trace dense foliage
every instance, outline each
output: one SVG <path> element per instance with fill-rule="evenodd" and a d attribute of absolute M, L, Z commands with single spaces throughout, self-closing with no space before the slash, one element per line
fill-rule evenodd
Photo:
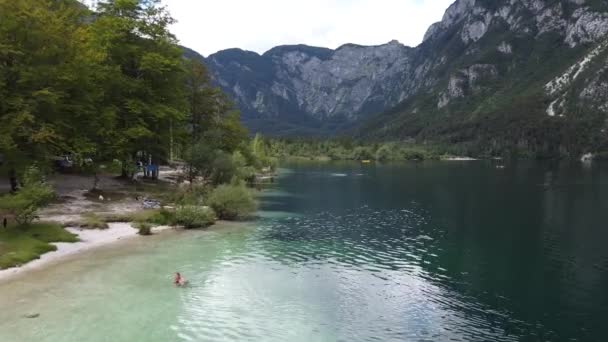
<path fill-rule="evenodd" d="M 190 180 L 200 176 L 216 184 L 230 182 L 233 177 L 252 178 L 252 167 L 259 166 L 248 140 L 247 132 L 240 122 L 240 115 L 221 92 L 211 85 L 206 69 L 200 62 L 184 58 L 182 50 L 168 28 L 174 21 L 159 0 L 101 0 L 93 12 L 75 0 L 0 0 L 0 161 L 4 172 L 14 180 L 23 173 L 27 166 L 36 163 L 44 168 L 51 166 L 50 162 L 68 154 L 85 171 L 96 175 L 100 163 L 117 165 L 125 178 L 132 176 L 137 161 L 160 163 L 181 158 L 190 164 Z M 14 191 L 18 183 L 14 181 Z"/>
<path fill-rule="evenodd" d="M 215 218 L 216 214 L 211 208 L 203 206 L 186 205 L 178 207 L 176 211 L 175 216 L 176 223 L 183 226 L 188 229 L 197 228 L 203 228 L 211 225 L 215 222 Z"/>
<path fill-rule="evenodd" d="M 348 139 L 319 140 L 311 139 L 263 139 L 263 144 L 268 154 L 280 159 L 334 160 L 356 160 L 360 161 L 371 160 L 382 162 L 439 159 L 444 156 L 451 155 L 463 155 L 463 152 L 457 146 L 449 147 L 438 145 L 420 145 L 407 142 L 386 142 L 378 143 Z"/>
<path fill-rule="evenodd" d="M 5 195 L 0 198 L 0 209 L 7 212 L 14 217 L 14 220 L 21 225 L 25 225 L 30 223 L 35 219 L 38 209 L 47 204 L 54 198 L 54 193 L 52 188 L 44 180 L 40 171 L 34 167 L 30 167 L 26 171 L 23 177 L 22 187 L 17 193 Z"/>
<path fill-rule="evenodd" d="M 254 213 L 257 208 L 256 202 L 250 190 L 242 184 L 228 184 L 222 185 L 213 190 L 209 196 L 208 203 L 220 219 L 233 220 L 247 217 Z"/>

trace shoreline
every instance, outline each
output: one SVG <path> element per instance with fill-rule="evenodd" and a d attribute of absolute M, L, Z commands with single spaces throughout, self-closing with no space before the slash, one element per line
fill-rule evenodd
<path fill-rule="evenodd" d="M 112 245 L 118 242 L 133 239 L 139 237 L 143 237 L 138 234 L 138 230 L 132 227 L 130 223 L 110 223 L 109 228 L 101 230 L 97 229 L 65 228 L 69 232 L 77 235 L 80 241 L 72 243 L 68 242 L 51 243 L 57 247 L 57 250 L 42 254 L 39 258 L 26 263 L 20 266 L 13 267 L 6 269 L 0 271 L 0 284 L 7 282 L 15 278 L 33 271 L 45 268 L 51 265 L 57 264 L 66 259 L 100 247 Z M 174 227 L 163 226 L 153 228 L 153 233 L 156 234 L 170 230 L 174 230 Z"/>

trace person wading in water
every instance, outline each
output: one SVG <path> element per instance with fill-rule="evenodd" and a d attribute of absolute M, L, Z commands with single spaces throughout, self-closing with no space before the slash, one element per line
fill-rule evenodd
<path fill-rule="evenodd" d="M 179 272 L 176 272 L 175 275 L 174 280 L 174 284 L 179 287 L 184 286 L 187 284 L 187 280 L 183 278 Z"/>

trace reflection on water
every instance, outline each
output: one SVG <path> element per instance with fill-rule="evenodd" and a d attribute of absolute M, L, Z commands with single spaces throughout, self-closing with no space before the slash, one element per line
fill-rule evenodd
<path fill-rule="evenodd" d="M 364 166 L 352 163 L 294 165 L 278 179 L 277 188 L 263 193 L 260 220 L 237 228 L 203 232 L 193 232 L 147 240 L 128 253 L 101 255 L 65 266 L 23 286 L 0 286 L 0 292 L 16 297 L 25 293 L 41 315 L 38 320 L 23 320 L 11 308 L 0 296 L 0 339 L 27 341 L 183 340 L 188 341 L 375 341 L 540 341 L 603 341 L 608 331 L 604 321 L 608 314 L 608 235 L 608 167 L 598 164 L 586 168 L 576 165 L 515 164 L 499 170 L 491 162 L 468 163 L 434 163 Z M 192 282 L 189 288 L 177 289 L 167 285 L 174 270 L 179 270 Z M 61 284 L 61 278 L 71 271 L 80 273 L 83 281 L 77 286 Z"/>

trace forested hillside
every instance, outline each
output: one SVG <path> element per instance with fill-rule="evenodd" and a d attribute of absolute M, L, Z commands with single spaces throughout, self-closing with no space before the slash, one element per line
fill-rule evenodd
<path fill-rule="evenodd" d="M 541 157 L 579 157 L 583 153 L 607 150 L 606 122 L 608 111 L 607 72 L 608 2 L 595 0 L 525 0 L 511 1 L 457 0 L 446 12 L 442 21 L 430 26 L 422 44 L 412 49 L 395 41 L 381 46 L 360 46 L 348 44 L 334 50 L 299 45 L 277 47 L 261 55 L 236 49 L 221 51 L 205 59 L 214 80 L 244 112 L 244 122 L 254 130 L 277 136 L 323 136 L 350 135 L 373 140 L 406 140 L 424 144 L 430 142 L 459 147 L 462 153 L 478 155 L 499 155 L 512 154 Z"/>
<path fill-rule="evenodd" d="M 383 140 L 387 138 L 414 139 L 420 142 L 429 141 L 461 146 L 463 153 L 494 155 L 514 154 L 541 157 L 577 157 L 586 152 L 602 152 L 608 149 L 606 129 L 608 95 L 606 91 L 608 22 L 608 8 L 605 2 L 583 1 L 482 1 L 460 0 L 449 8 L 443 20 L 430 28 L 423 44 L 418 47 L 421 62 L 426 68 L 428 86 L 396 107 L 373 119 L 362 127 L 360 135 Z"/>
<path fill-rule="evenodd" d="M 245 150 L 245 156 L 251 156 L 247 134 L 230 102 L 220 91 L 210 85 L 206 69 L 200 62 L 185 59 L 176 39 L 167 29 L 174 20 L 158 0 L 114 0 L 99 2 L 95 12 L 75 0 L 0 0 L 0 156 L 4 173 L 10 176 L 14 191 L 17 186 L 16 178 L 29 164 L 48 169 L 53 159 L 67 154 L 83 169 L 93 169 L 103 163 L 119 163 L 125 176 L 129 176 L 137 160 L 164 162 L 174 158 L 189 159 L 193 146 L 204 145 L 206 156 L 213 160 L 212 154 Z"/>

